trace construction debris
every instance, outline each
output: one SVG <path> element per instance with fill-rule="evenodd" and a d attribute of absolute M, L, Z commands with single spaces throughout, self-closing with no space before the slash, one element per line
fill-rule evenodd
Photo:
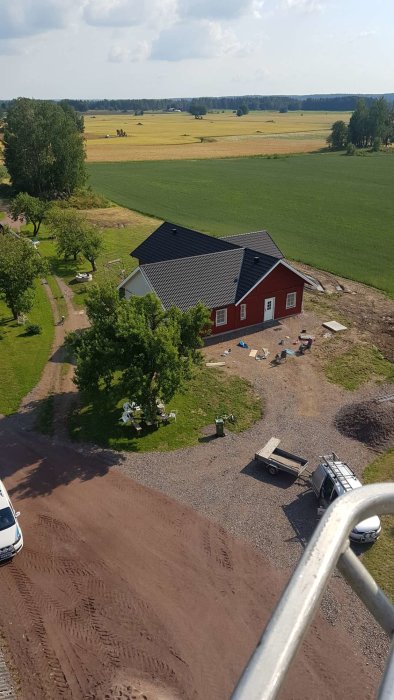
<path fill-rule="evenodd" d="M 330 321 L 328 322 L 324 322 L 322 325 L 330 330 L 334 332 L 337 332 L 342 331 L 347 329 L 347 327 L 343 325 L 336 321 Z"/>

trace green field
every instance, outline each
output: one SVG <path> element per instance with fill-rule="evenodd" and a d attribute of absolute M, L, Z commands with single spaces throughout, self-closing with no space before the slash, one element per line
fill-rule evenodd
<path fill-rule="evenodd" d="M 105 163 L 88 164 L 92 186 L 111 200 L 126 207 L 215 235 L 252 231 L 267 228 L 287 257 L 375 286 L 394 296 L 394 277 L 392 270 L 394 255 L 394 199 L 391 194 L 394 177 L 394 157 L 389 154 L 368 154 L 363 157 L 350 157 L 340 154 L 326 153 L 285 157 L 180 161 Z"/>

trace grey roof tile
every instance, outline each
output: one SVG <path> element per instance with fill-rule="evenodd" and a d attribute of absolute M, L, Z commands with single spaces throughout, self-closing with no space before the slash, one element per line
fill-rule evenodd
<path fill-rule="evenodd" d="M 201 301 L 209 308 L 216 308 L 228 305 L 235 302 L 238 294 L 238 285 L 245 252 L 243 248 L 234 248 L 230 250 L 189 257 L 185 257 L 176 259 L 141 265 L 141 268 L 166 309 L 173 305 L 186 310 Z"/>
<path fill-rule="evenodd" d="M 284 258 L 284 256 L 267 231 L 262 230 L 260 231 L 232 235 L 223 237 L 220 240 L 247 248 L 249 248 L 255 251 L 277 258 Z"/>

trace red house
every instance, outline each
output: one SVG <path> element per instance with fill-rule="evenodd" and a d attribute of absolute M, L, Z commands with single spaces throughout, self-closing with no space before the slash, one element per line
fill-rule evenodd
<path fill-rule="evenodd" d="M 165 222 L 130 254 L 138 259 L 139 265 L 119 286 L 120 293 L 127 298 L 132 295 L 142 296 L 150 292 L 156 293 L 165 309 L 174 305 L 186 310 L 200 301 L 211 309 L 212 334 L 224 334 L 244 329 L 249 331 L 263 327 L 265 323 L 299 313 L 302 309 L 304 284 L 310 284 L 310 280 L 287 262 L 267 231 L 261 231 L 217 238 Z"/>

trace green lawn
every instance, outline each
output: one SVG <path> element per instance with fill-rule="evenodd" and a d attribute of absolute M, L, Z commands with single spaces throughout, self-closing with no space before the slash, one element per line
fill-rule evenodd
<path fill-rule="evenodd" d="M 382 533 L 378 541 L 365 554 L 363 558 L 363 562 L 386 593 L 394 602 L 394 515 L 382 516 Z M 363 480 L 365 484 L 389 481 L 394 482 L 394 449 L 391 449 L 368 466 L 363 475 Z"/>
<path fill-rule="evenodd" d="M 177 411 L 177 421 L 171 423 L 137 438 L 132 427 L 120 423 L 125 397 L 120 395 L 119 389 L 115 386 L 110 394 L 100 392 L 86 400 L 85 405 L 70 417 L 70 434 L 73 439 L 92 442 L 104 446 L 127 451 L 166 451 L 197 444 L 203 427 L 213 423 L 216 415 L 233 413 L 237 419 L 235 425 L 227 424 L 226 428 L 238 431 L 244 430 L 261 416 L 261 401 L 253 392 L 249 384 L 244 380 L 237 377 L 229 377 L 224 373 L 214 369 L 199 368 L 184 393 L 178 393 L 165 409 Z"/>
<path fill-rule="evenodd" d="M 371 380 L 394 382 L 394 365 L 383 357 L 376 348 L 362 345 L 357 345 L 351 350 L 327 362 L 324 368 L 327 378 L 332 382 L 340 385 L 349 390 L 356 390 L 364 383 Z"/>
<path fill-rule="evenodd" d="M 28 323 L 35 323 L 40 325 L 42 329 L 42 334 L 28 337 L 24 335 L 24 328 L 11 319 L 11 315 L 4 303 L 0 301 L 0 413 L 9 414 L 17 410 L 21 400 L 35 385 L 38 381 L 44 366 L 49 356 L 54 334 L 54 323 L 49 303 L 42 285 L 37 281 L 35 302 L 32 310 L 28 315 Z"/>
<path fill-rule="evenodd" d="M 375 286 L 394 296 L 394 277 L 392 273 L 392 262 L 394 258 L 394 237 L 391 230 L 394 217 L 394 199 L 391 194 L 394 178 L 394 157 L 389 154 L 370 154 L 360 157 L 325 153 L 272 158 L 262 157 L 214 160 L 105 163 L 88 163 L 91 185 L 115 203 L 167 220 L 216 235 L 268 229 L 287 257 Z"/>
<path fill-rule="evenodd" d="M 152 231 L 152 224 L 141 224 L 132 228 L 103 228 L 104 249 L 97 262 L 98 271 L 94 274 L 94 278 L 97 282 L 106 277 L 113 279 L 117 282 L 122 280 L 121 270 L 125 270 L 125 274 L 130 273 L 137 263 L 130 255 L 130 251 L 142 242 Z M 70 260 L 65 261 L 56 254 L 55 240 L 47 238 L 42 238 L 39 246 L 39 250 L 42 256 L 48 259 L 51 271 L 69 284 L 74 294 L 74 303 L 78 305 L 84 305 L 89 283 L 83 284 L 74 282 L 75 274 L 80 271 L 91 271 L 90 263 L 81 257 L 77 262 Z M 107 265 L 108 261 L 120 259 L 119 263 Z"/>

